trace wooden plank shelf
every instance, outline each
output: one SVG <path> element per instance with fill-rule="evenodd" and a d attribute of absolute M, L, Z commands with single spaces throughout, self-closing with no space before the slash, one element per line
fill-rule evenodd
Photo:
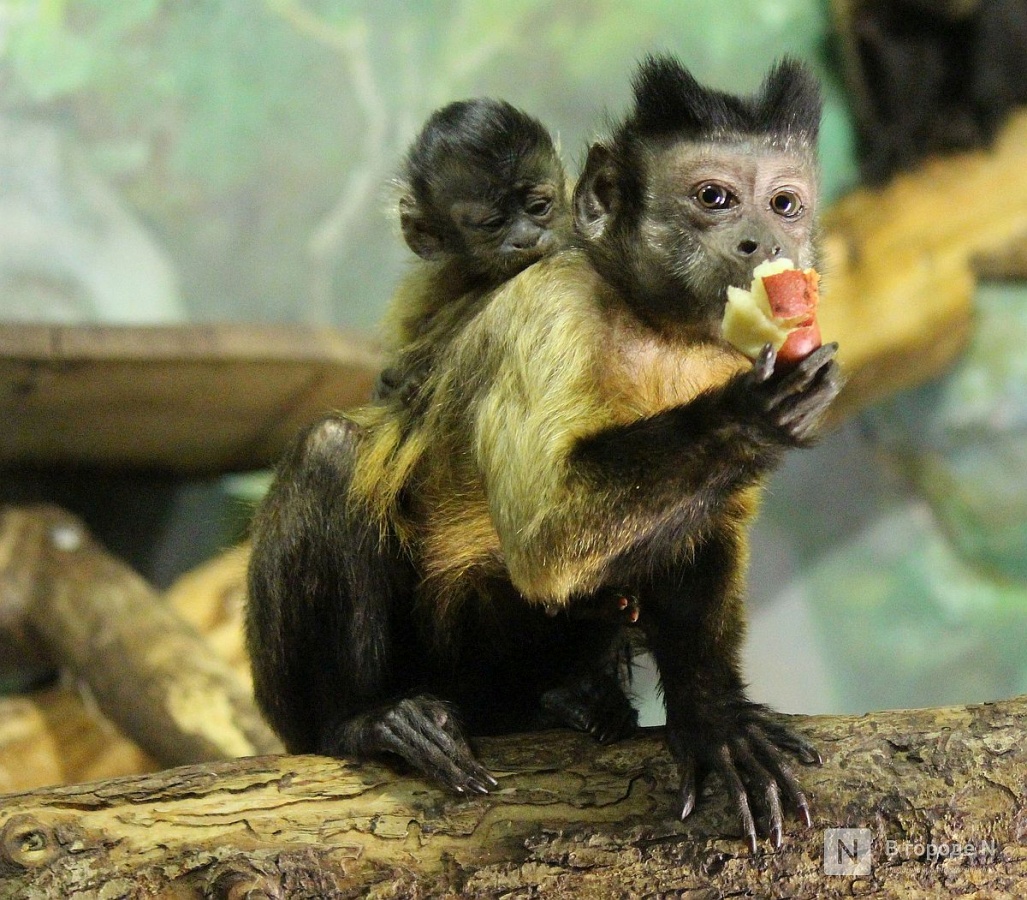
<path fill-rule="evenodd" d="M 58 466 L 144 469 L 191 473 L 255 470 L 273 463 L 290 437 L 305 424 L 329 410 L 351 408 L 367 399 L 380 366 L 380 354 L 368 338 L 327 329 L 237 324 L 137 327 L 0 324 L 0 468 Z"/>

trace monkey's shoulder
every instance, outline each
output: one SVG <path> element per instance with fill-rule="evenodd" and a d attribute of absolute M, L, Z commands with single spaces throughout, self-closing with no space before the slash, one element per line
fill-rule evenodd
<path fill-rule="evenodd" d="M 437 261 L 419 259 L 412 263 L 397 285 L 386 309 L 384 320 L 384 331 L 386 342 L 390 347 L 401 347 L 417 339 L 426 337 L 439 316 L 443 315 L 447 321 L 438 324 L 450 330 L 480 302 L 487 291 L 484 285 L 470 278 L 456 259 Z"/>
<path fill-rule="evenodd" d="M 688 402 L 704 391 L 720 386 L 752 365 L 741 353 L 716 336 L 694 328 L 657 328 L 643 321 L 613 286 L 600 276 L 581 250 L 569 249 L 539 262 L 499 289 L 493 296 L 481 324 L 486 330 L 506 334 L 507 364 L 550 380 L 558 377 L 559 383 L 579 394 L 583 380 L 605 405 L 620 409 L 617 418 L 634 418 Z"/>

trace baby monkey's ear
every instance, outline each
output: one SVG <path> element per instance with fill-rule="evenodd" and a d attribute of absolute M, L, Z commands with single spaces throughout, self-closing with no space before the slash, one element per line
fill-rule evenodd
<path fill-rule="evenodd" d="M 406 194 L 399 199 L 400 222 L 403 235 L 408 246 L 416 255 L 427 260 L 438 259 L 446 253 L 445 242 L 424 214 L 414 198 L 410 194 Z"/>

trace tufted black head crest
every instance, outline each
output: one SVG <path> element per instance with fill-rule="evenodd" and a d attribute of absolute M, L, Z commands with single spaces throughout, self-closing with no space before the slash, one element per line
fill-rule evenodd
<path fill-rule="evenodd" d="M 819 84 L 806 66 L 794 59 L 784 59 L 770 71 L 759 91 L 750 96 L 739 96 L 704 86 L 674 58 L 669 56 L 650 57 L 641 64 L 633 80 L 635 107 L 625 126 L 626 131 L 640 136 L 677 135 L 689 139 L 699 139 L 729 134 L 781 137 L 794 134 L 814 143 L 818 135 L 822 104 Z"/>

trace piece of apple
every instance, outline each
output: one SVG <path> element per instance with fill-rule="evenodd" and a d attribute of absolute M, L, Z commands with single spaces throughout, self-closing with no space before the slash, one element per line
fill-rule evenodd
<path fill-rule="evenodd" d="M 793 364 L 803 359 L 822 344 L 821 334 L 816 318 L 816 310 L 819 298 L 819 274 L 814 270 L 789 269 L 775 274 L 763 276 L 762 281 L 768 297 L 771 312 L 775 320 L 788 323 L 789 332 L 783 344 L 777 348 L 778 360 L 785 365 Z"/>
<path fill-rule="evenodd" d="M 755 359 L 765 344 L 769 343 L 777 350 L 779 363 L 787 366 L 797 362 L 821 345 L 820 331 L 816 321 L 819 275 L 814 269 L 796 269 L 791 260 L 781 259 L 763 263 L 754 270 L 752 282 L 749 291 L 729 286 L 722 328 L 724 339 L 748 356 Z"/>

